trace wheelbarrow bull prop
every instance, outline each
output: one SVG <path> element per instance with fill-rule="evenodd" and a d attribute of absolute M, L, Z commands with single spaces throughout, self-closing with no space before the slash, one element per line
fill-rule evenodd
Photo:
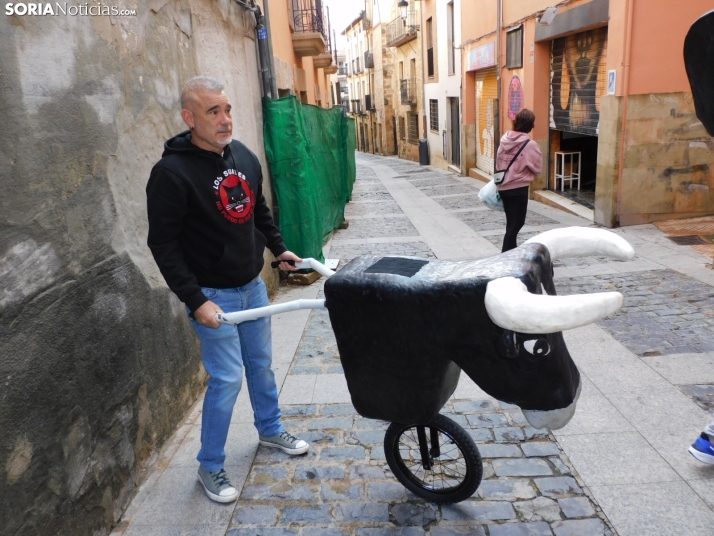
<path fill-rule="evenodd" d="M 384 439 L 385 458 L 396 478 L 413 493 L 436 504 L 455 503 L 472 496 L 481 482 L 482 459 L 474 442 L 463 428 L 439 412 L 456 389 L 461 369 L 492 398 L 519 406 L 530 425 L 539 429 L 560 429 L 573 417 L 581 387 L 580 375 L 565 345 L 561 331 L 589 324 L 618 311 L 624 300 L 619 292 L 557 296 L 553 280 L 553 260 L 588 255 L 604 255 L 621 260 L 634 259 L 634 250 L 621 236 L 600 229 L 575 227 L 544 232 L 513 250 L 482 260 L 449 261 L 402 257 L 358 256 L 336 274 L 311 258 L 295 266 L 315 269 L 328 278 L 324 286 L 325 300 L 302 300 L 251 310 L 217 315 L 220 322 L 236 323 L 296 309 L 327 308 L 352 401 L 357 412 L 364 417 L 391 422 Z"/>

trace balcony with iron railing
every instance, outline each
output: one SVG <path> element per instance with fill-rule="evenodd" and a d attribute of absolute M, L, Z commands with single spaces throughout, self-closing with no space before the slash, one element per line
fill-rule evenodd
<path fill-rule="evenodd" d="M 389 23 L 386 28 L 387 46 L 392 47 L 399 47 L 417 38 L 416 32 L 420 29 L 420 19 L 417 10 L 408 10 L 406 20 L 398 17 Z"/>
<path fill-rule="evenodd" d="M 416 79 L 404 79 L 400 80 L 400 86 L 401 104 L 406 105 L 417 105 L 417 86 Z"/>
<path fill-rule="evenodd" d="M 356 115 L 361 115 L 362 113 L 362 103 L 360 99 L 353 99 L 352 101 L 351 99 L 352 107 L 352 113 Z"/>
<path fill-rule="evenodd" d="M 292 37 L 294 52 L 300 56 L 319 56 L 324 54 L 326 49 L 330 49 L 330 39 L 328 27 L 326 23 L 321 0 L 291 0 L 292 27 L 293 31 Z"/>
<path fill-rule="evenodd" d="M 364 65 L 366 69 L 374 68 L 374 57 L 373 52 L 369 51 L 364 53 Z"/>

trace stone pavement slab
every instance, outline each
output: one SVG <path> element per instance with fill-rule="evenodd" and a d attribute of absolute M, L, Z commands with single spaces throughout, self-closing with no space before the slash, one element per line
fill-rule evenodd
<path fill-rule="evenodd" d="M 598 502 L 608 514 L 620 534 L 645 534 L 654 536 L 689 535 L 702 535 L 711 534 L 711 528 L 714 523 L 714 515 L 711 509 L 691 488 L 687 483 L 679 481 L 654 483 L 648 485 L 630 484 L 592 486 L 592 491 Z"/>

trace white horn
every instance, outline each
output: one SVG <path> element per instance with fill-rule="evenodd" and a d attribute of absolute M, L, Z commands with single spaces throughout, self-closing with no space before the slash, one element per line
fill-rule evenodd
<path fill-rule="evenodd" d="M 583 227 L 571 227 L 549 230 L 529 239 L 524 243 L 539 243 L 545 245 L 549 251 L 552 260 L 593 255 L 605 255 L 620 260 L 632 260 L 635 256 L 635 252 L 631 245 L 623 238 L 616 234 L 602 229 Z"/>
<path fill-rule="evenodd" d="M 556 296 L 530 293 L 520 280 L 512 277 L 497 278 L 488 283 L 485 298 L 485 305 L 489 316 L 495 324 L 505 329 L 527 334 L 540 334 L 553 333 L 586 325 L 592 323 L 617 311 L 623 304 L 623 296 L 618 292 Z"/>

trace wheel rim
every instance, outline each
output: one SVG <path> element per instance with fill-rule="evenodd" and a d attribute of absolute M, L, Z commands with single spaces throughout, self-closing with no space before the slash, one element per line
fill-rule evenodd
<path fill-rule="evenodd" d="M 440 454 L 437 458 L 430 456 L 431 464 L 431 469 L 427 470 L 423 467 L 417 434 L 415 426 L 402 431 L 394 447 L 397 463 L 402 467 L 404 474 L 420 487 L 435 493 L 452 493 L 464 485 L 469 468 L 468 463 L 457 443 L 449 434 L 441 430 L 437 430 Z M 430 452 L 433 447 L 430 434 L 426 434 Z"/>

